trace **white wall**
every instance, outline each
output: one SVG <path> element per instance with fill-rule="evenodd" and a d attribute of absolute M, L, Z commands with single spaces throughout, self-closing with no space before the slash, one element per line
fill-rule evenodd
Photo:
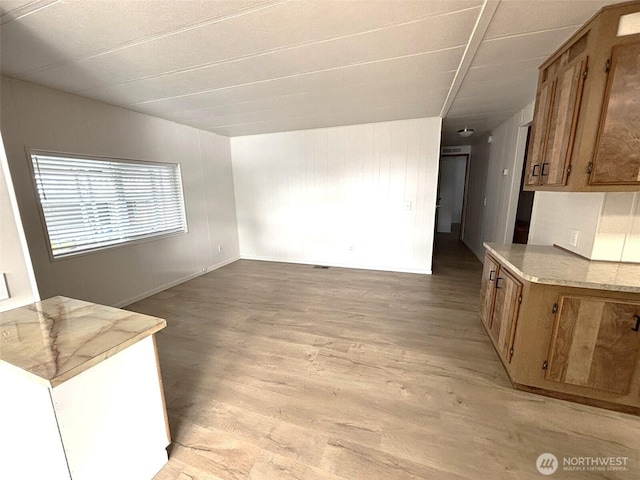
<path fill-rule="evenodd" d="M 621 261 L 628 262 L 640 262 L 640 193 L 636 193 L 633 207 L 632 208 L 632 213 L 629 219 L 629 229 L 628 229 L 621 257 Z"/>
<path fill-rule="evenodd" d="M 533 120 L 533 101 L 491 132 L 492 144 L 487 144 L 487 136 L 481 137 L 472 147 L 470 166 L 466 216 L 463 240 L 479 259 L 483 259 L 484 255 L 483 242 L 512 243 L 526 145 L 527 131 L 526 126 Z"/>
<path fill-rule="evenodd" d="M 606 193 L 602 207 L 594 242 L 591 258 L 595 260 L 623 261 L 640 263 L 640 193 L 619 193 Z"/>
<path fill-rule="evenodd" d="M 600 192 L 586 193 L 536 192 L 529 240 L 529 244 L 544 245 L 557 245 L 592 260 L 640 262 L 640 193 L 606 193 Z M 570 244 L 572 229 L 579 232 L 576 247 Z"/>
<path fill-rule="evenodd" d="M 39 300 L 38 293 L 32 267 L 16 201 L 3 143 L 0 135 L 0 274 L 4 273 L 9 297 L 0 300 L 0 311 L 6 311 Z M 0 277 L 0 282 L 5 281 Z M 4 289 L 4 285 L 0 287 Z"/>
<path fill-rule="evenodd" d="M 431 273 L 432 251 L 441 123 L 440 117 L 231 138 L 241 256 L 248 258 L 426 273 Z M 411 201 L 411 211 L 404 210 L 404 201 Z"/>
<path fill-rule="evenodd" d="M 601 205 L 605 194 L 600 192 L 587 193 L 557 192 L 536 192 L 533 208 L 528 243 L 532 245 L 558 245 L 586 257 L 590 257 L 593 247 L 593 243 L 598 222 Z M 569 245 L 572 228 L 580 231 L 578 246 L 574 248 Z"/>
<path fill-rule="evenodd" d="M 108 105 L 95 101 L 3 77 L 1 95 L 1 127 L 22 220 L 41 297 L 45 298 L 59 294 L 104 304 L 121 306 L 190 278 L 203 271 L 239 258 L 229 138 Z M 181 163 L 189 233 L 57 260 L 50 262 L 43 226 L 39 214 L 25 147 L 62 152 Z M 218 253 L 217 244 L 223 245 L 223 251 Z"/>

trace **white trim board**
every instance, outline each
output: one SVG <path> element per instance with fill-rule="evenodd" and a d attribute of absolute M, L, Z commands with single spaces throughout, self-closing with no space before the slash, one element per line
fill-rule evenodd
<path fill-rule="evenodd" d="M 367 266 L 355 264 L 351 264 L 336 262 L 327 262 L 323 261 L 319 262 L 311 262 L 292 259 L 286 259 L 271 257 L 245 255 L 241 255 L 240 259 L 245 260 L 268 261 L 266 262 L 286 263 L 302 265 L 309 265 L 313 266 L 318 265 L 330 267 L 352 269 L 390 272 L 428 275 L 432 275 L 432 270 L 415 269 L 405 268 L 394 268 L 382 266 Z"/>
<path fill-rule="evenodd" d="M 207 267 L 205 271 L 199 271 L 163 285 L 152 289 L 113 305 L 116 308 L 122 308 L 129 305 L 176 286 L 220 268 L 232 263 L 240 259 L 240 256 L 236 256 L 213 266 Z"/>

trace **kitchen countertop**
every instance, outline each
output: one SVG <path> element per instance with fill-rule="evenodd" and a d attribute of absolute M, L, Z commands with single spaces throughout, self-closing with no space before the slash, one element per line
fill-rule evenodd
<path fill-rule="evenodd" d="M 53 387 L 60 384 L 165 327 L 167 322 L 163 319 L 64 297 L 59 296 L 0 313 L 0 363 L 4 362 L 18 368 L 40 383 Z"/>
<path fill-rule="evenodd" d="M 542 246 L 515 244 L 483 243 L 488 252 L 522 278 L 535 283 L 635 293 L 640 293 L 640 264 L 594 261 L 588 260 L 554 246 Z"/>

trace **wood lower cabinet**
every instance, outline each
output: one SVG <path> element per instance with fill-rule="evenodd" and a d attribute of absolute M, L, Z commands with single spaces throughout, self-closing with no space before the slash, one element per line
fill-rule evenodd
<path fill-rule="evenodd" d="M 480 309 L 485 328 L 515 388 L 640 415 L 640 321 L 640 294 L 541 284 L 529 281 L 514 273 L 508 266 L 487 253 L 482 283 Z"/>
<path fill-rule="evenodd" d="M 522 284 L 513 276 L 503 268 L 501 268 L 495 283 L 495 303 L 492 322 L 490 328 L 497 349 L 507 363 L 511 362 L 513 351 L 513 345 L 519 310 L 519 306 L 521 299 Z"/>
<path fill-rule="evenodd" d="M 495 284 L 495 280 L 500 266 L 498 262 L 490 256 L 487 255 L 484 262 L 481 286 L 481 298 L 480 313 L 483 323 L 489 328 L 491 328 L 491 324 L 496 293 Z"/>
<path fill-rule="evenodd" d="M 485 258 L 483 277 L 481 289 L 481 317 L 486 328 L 489 333 L 496 348 L 504 362 L 509 363 L 513 354 L 513 343 L 518 319 L 519 307 L 521 301 L 522 283 L 493 257 L 488 254 Z"/>
<path fill-rule="evenodd" d="M 640 352 L 640 334 L 637 330 L 640 322 L 640 302 L 626 302 L 587 297 L 560 296 L 550 347 L 548 367 L 544 378 L 562 383 L 581 386 L 625 395 L 631 390 Z"/>

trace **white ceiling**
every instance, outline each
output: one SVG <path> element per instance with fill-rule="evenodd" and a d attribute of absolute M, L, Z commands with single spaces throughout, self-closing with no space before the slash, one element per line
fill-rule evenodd
<path fill-rule="evenodd" d="M 480 133 L 491 130 L 534 98 L 538 65 L 601 7 L 616 0 L 139 0 L 0 0 L 1 67 L 2 74 L 229 136 L 422 117 L 444 116 L 444 144 L 463 143 L 455 132 L 466 125 Z"/>

